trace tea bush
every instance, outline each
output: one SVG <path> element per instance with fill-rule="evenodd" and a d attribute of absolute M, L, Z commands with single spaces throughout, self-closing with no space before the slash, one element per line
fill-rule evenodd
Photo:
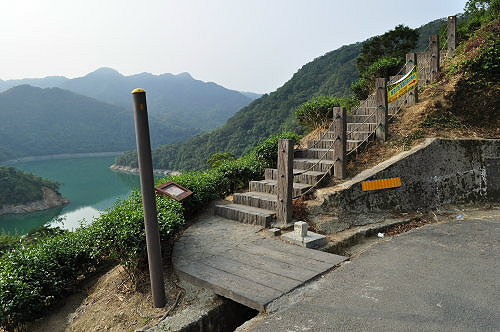
<path fill-rule="evenodd" d="M 355 104 L 355 100 L 345 97 L 318 96 L 300 105 L 295 112 L 295 116 L 300 124 L 310 130 L 312 130 L 319 127 L 332 119 L 333 115 L 333 107 L 343 106 L 349 109 Z"/>
<path fill-rule="evenodd" d="M 276 167 L 277 159 L 277 151 L 278 143 L 279 139 L 292 139 L 295 143 L 300 140 L 301 136 L 295 133 L 291 132 L 284 132 L 284 133 L 271 137 L 259 144 L 254 149 L 251 153 L 257 161 L 261 163 L 267 167 Z"/>
<path fill-rule="evenodd" d="M 18 327 L 23 323 L 40 317 L 61 297 L 71 292 L 72 288 L 100 265 L 106 262 L 123 264 L 131 274 L 147 271 L 147 257 L 142 204 L 142 199 L 139 191 L 133 191 L 127 199 L 119 201 L 90 225 L 71 232 L 38 230 L 32 234 L 29 241 L 24 241 L 18 237 L 3 236 L 1 240 L 4 255 L 0 257 L 0 326 L 10 330 Z M 156 200 L 159 230 L 162 243 L 169 243 L 185 223 L 186 219 L 198 212 L 210 201 L 224 196 L 247 185 L 248 181 L 261 178 L 265 168 L 272 165 L 277 153 L 277 146 L 279 138 L 301 139 L 298 135 L 289 132 L 266 139 L 249 154 L 236 160 L 224 160 L 216 167 L 204 172 L 188 172 L 159 179 L 158 183 L 173 181 L 193 191 L 192 195 L 183 202 L 178 202 L 168 197 L 157 196 Z"/>

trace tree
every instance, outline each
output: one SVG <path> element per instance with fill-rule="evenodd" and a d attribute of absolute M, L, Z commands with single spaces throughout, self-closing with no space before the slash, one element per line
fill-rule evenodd
<path fill-rule="evenodd" d="M 404 58 L 406 54 L 415 48 L 419 35 L 418 31 L 402 25 L 397 25 L 394 29 L 387 32 L 382 35 L 374 37 L 363 44 L 360 56 L 356 59 L 358 72 L 362 75 L 368 67 L 382 57 Z"/>

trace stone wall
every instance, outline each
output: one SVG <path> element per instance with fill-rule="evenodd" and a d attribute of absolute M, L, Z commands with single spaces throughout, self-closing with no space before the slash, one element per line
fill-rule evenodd
<path fill-rule="evenodd" d="M 393 211 L 430 210 L 445 204 L 449 204 L 488 200 L 499 201 L 500 195 L 498 181 L 500 172 L 498 168 L 500 156 L 500 140 L 470 140 L 428 139 L 422 144 L 409 151 L 400 154 L 360 174 L 336 187 L 319 189 L 317 193 L 317 199 L 309 204 L 311 220 L 323 232 L 333 232 L 369 222 L 366 214 Z M 360 183 L 369 180 L 386 179 L 400 177 L 402 181 L 402 187 L 369 191 L 362 191 Z"/>

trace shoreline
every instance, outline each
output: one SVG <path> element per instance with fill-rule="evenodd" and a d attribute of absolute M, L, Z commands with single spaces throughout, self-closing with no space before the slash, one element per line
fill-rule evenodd
<path fill-rule="evenodd" d="M 69 200 L 65 198 L 58 192 L 46 187 L 42 187 L 43 195 L 43 199 L 41 200 L 31 202 L 24 204 L 8 204 L 0 206 L 0 216 L 11 214 L 22 214 L 31 213 L 35 212 L 42 211 L 52 208 L 62 206 L 69 203 Z"/>
<path fill-rule="evenodd" d="M 0 161 L 0 165 L 15 164 L 15 163 L 24 162 L 35 161 L 48 160 L 59 159 L 74 158 L 97 157 L 118 156 L 126 151 L 116 151 L 114 152 L 92 152 L 88 153 L 62 154 L 58 154 L 38 156 L 34 156 L 22 157 L 5 161 Z"/>
<path fill-rule="evenodd" d="M 127 166 L 122 166 L 114 164 L 108 167 L 114 171 L 125 173 L 130 173 L 138 175 L 139 174 L 139 170 L 138 168 L 134 168 Z M 161 175 L 165 176 L 170 175 L 178 175 L 181 173 L 177 171 L 158 169 L 153 169 L 153 173 L 157 175 Z"/>

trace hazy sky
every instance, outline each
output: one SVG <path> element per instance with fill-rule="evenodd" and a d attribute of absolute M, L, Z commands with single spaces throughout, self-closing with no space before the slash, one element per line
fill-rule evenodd
<path fill-rule="evenodd" d="M 139 0 L 0 0 L 0 79 L 6 79 L 63 75 L 71 78 L 82 76 L 100 67 L 111 67 L 126 75 L 147 72 L 156 74 L 188 72 L 198 79 L 215 82 L 231 89 L 263 93 L 273 91 L 287 81 L 302 65 L 327 52 L 387 31 L 400 24 L 416 27 L 435 19 L 462 12 L 466 0 L 424 0 L 414 1 L 392 0 L 328 0 Z"/>

